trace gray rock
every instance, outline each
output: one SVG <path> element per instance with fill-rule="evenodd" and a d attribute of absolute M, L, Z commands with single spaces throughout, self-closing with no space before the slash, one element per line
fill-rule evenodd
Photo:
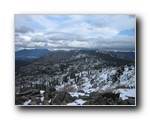
<path fill-rule="evenodd" d="M 97 86 L 99 85 L 95 84 L 91 87 L 94 88 L 99 87 Z"/>
<path fill-rule="evenodd" d="M 32 101 L 36 98 L 33 96 L 29 96 L 29 100 L 30 98 Z"/>
<path fill-rule="evenodd" d="M 56 87 L 50 86 L 48 87 L 47 87 L 45 92 L 44 95 L 45 99 L 48 100 L 54 97 L 56 89 L 54 88 Z"/>
<path fill-rule="evenodd" d="M 116 101 L 115 102 L 114 100 L 113 105 L 118 105 Z"/>
<path fill-rule="evenodd" d="M 64 101 L 66 101 L 66 103 L 74 102 L 73 101 L 73 97 L 67 92 L 66 91 L 64 98 L 63 102 Z"/>
<path fill-rule="evenodd" d="M 76 96 L 71 97 L 73 98 L 73 101 L 79 98 Z"/>
<path fill-rule="evenodd" d="M 106 105 L 106 101 L 105 98 L 101 97 L 103 96 L 98 96 L 95 98 L 93 98 L 84 103 L 83 105 Z"/>
<path fill-rule="evenodd" d="M 100 96 L 102 95 L 98 92 L 91 92 L 90 95 L 91 98 L 94 98 Z"/>
<path fill-rule="evenodd" d="M 122 100 L 118 102 L 118 105 L 128 105 L 128 101 L 126 100 Z"/>
<path fill-rule="evenodd" d="M 99 101 L 91 100 L 90 101 L 90 105 L 99 105 Z"/>
<path fill-rule="evenodd" d="M 40 91 L 37 89 L 33 89 L 31 93 L 33 95 L 40 94 Z"/>
<path fill-rule="evenodd" d="M 17 95 L 19 96 L 26 95 L 31 93 L 32 89 L 28 89 L 24 91 L 22 91 Z"/>
<path fill-rule="evenodd" d="M 135 105 L 135 99 L 128 99 L 129 106 L 130 105 Z"/>
<path fill-rule="evenodd" d="M 91 105 L 90 101 L 88 101 L 83 104 L 84 105 Z"/>
<path fill-rule="evenodd" d="M 79 90 L 76 92 L 83 93 L 85 92 L 83 90 Z"/>
<path fill-rule="evenodd" d="M 54 105 L 60 105 L 64 103 L 64 102 L 67 103 L 73 102 L 74 99 L 73 98 L 68 92 L 62 91 L 60 92 L 53 98 L 52 99 L 51 104 Z"/>
<path fill-rule="evenodd" d="M 26 101 L 28 100 L 28 97 L 24 96 L 22 96 L 21 95 L 20 100 L 25 102 Z"/>
<path fill-rule="evenodd" d="M 33 102 L 34 101 L 37 103 L 35 104 L 40 104 L 41 103 L 41 99 L 39 98 L 34 98 Z"/>
<path fill-rule="evenodd" d="M 34 101 L 33 101 L 28 104 L 30 105 L 36 105 L 38 104 Z"/>
<path fill-rule="evenodd" d="M 111 99 L 115 100 L 119 99 L 120 94 L 119 93 L 117 94 L 111 93 L 113 92 L 105 92 L 107 93 L 103 93 L 102 96 L 107 98 L 111 98 Z"/>
<path fill-rule="evenodd" d="M 44 97 L 47 101 L 49 98 L 49 94 L 51 93 L 46 93 L 45 91 Z"/>
<path fill-rule="evenodd" d="M 42 103 L 42 105 L 49 105 L 49 104 L 48 100 L 44 100 Z"/>
<path fill-rule="evenodd" d="M 55 92 L 56 91 L 55 87 L 51 86 L 50 86 L 46 88 L 46 92 Z"/>
<path fill-rule="evenodd" d="M 41 94 L 35 94 L 34 97 L 41 97 Z"/>
<path fill-rule="evenodd" d="M 52 99 L 55 95 L 57 92 L 45 92 L 44 96 L 46 100 Z"/>
<path fill-rule="evenodd" d="M 79 99 L 88 100 L 90 99 L 90 96 L 80 96 L 79 94 Z"/>
<path fill-rule="evenodd" d="M 106 105 L 106 103 L 105 98 L 104 98 L 100 96 L 94 100 L 96 104 L 97 103 L 100 105 Z"/>
<path fill-rule="evenodd" d="M 114 100 L 112 98 L 108 98 L 107 101 L 108 106 L 109 105 L 113 105 L 114 104 Z"/>

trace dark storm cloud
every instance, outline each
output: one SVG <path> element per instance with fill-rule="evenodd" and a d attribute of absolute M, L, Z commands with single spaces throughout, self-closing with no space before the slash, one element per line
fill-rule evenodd
<path fill-rule="evenodd" d="M 22 26 L 20 27 L 15 29 L 15 32 L 22 33 L 33 32 L 35 31 L 31 28 L 27 26 Z"/>

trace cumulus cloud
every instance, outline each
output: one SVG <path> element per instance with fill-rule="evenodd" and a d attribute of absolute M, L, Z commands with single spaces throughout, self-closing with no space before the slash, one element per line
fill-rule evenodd
<path fill-rule="evenodd" d="M 44 35 L 36 35 L 32 37 L 32 41 L 35 42 L 46 42 L 46 39 Z"/>
<path fill-rule="evenodd" d="M 44 48 L 52 50 L 57 50 L 64 49 L 62 50 L 83 49 L 89 48 L 91 49 L 120 50 L 134 50 L 135 48 L 135 35 L 133 34 L 135 29 L 135 16 L 133 15 L 16 15 L 15 18 L 15 38 L 16 50 L 18 50 L 28 48 L 33 48 L 31 49 L 38 48 Z"/>

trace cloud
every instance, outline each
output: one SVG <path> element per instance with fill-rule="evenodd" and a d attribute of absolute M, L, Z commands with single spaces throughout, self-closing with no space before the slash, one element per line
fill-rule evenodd
<path fill-rule="evenodd" d="M 68 43 L 69 48 L 70 47 L 76 47 L 79 48 L 77 47 L 84 48 L 90 48 L 90 46 L 88 42 L 86 41 L 79 41 L 75 40 Z"/>
<path fill-rule="evenodd" d="M 32 37 L 32 41 L 35 42 L 46 42 L 46 39 L 44 35 L 35 35 Z"/>
<path fill-rule="evenodd" d="M 114 50 L 119 49 L 135 49 L 135 16 L 131 15 L 18 15 L 16 16 L 15 17 L 15 39 L 16 49 L 18 50 L 28 48 L 44 48 L 53 50 L 54 49 L 63 49 L 67 50 L 76 49 L 84 49 L 88 48 L 93 49 L 103 49 L 107 50 L 114 49 Z"/>
<path fill-rule="evenodd" d="M 77 39 L 79 35 L 75 34 L 72 34 L 60 32 L 48 32 L 50 33 L 46 33 L 48 39 L 51 40 L 72 40 Z"/>
<path fill-rule="evenodd" d="M 15 29 L 16 34 L 17 33 L 22 33 L 33 32 L 35 31 L 31 28 L 27 26 L 20 26 L 20 27 Z"/>
<path fill-rule="evenodd" d="M 15 37 L 19 37 L 19 34 L 15 33 Z"/>
<path fill-rule="evenodd" d="M 31 41 L 31 37 L 27 36 L 24 36 L 24 35 L 19 38 L 23 39 L 21 40 L 25 42 L 30 42 Z"/>

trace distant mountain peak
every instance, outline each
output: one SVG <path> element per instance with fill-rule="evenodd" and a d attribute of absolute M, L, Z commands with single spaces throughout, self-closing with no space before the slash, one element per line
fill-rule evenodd
<path fill-rule="evenodd" d="M 15 52 L 15 56 L 17 57 L 21 56 L 22 57 L 32 56 L 39 57 L 43 56 L 49 53 L 50 51 L 46 49 L 25 49 Z"/>

